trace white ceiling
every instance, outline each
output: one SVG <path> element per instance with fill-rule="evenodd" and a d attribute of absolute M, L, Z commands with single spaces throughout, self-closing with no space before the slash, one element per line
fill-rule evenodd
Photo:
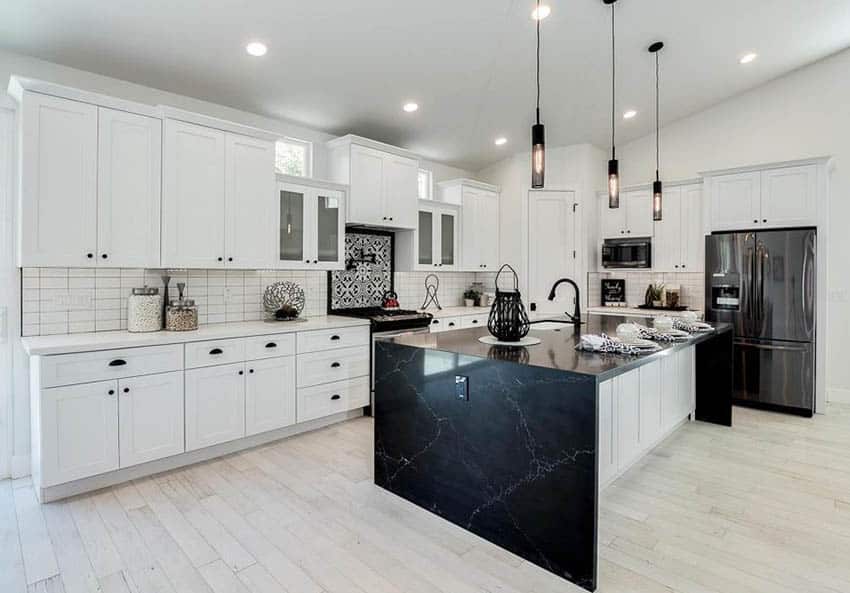
<path fill-rule="evenodd" d="M 529 17 L 534 0 L 146 0 L 4 0 L 0 5 L 0 48 L 269 116 L 289 120 L 334 134 L 352 132 L 409 148 L 424 156 L 473 170 L 528 147 L 534 104 L 534 23 Z M 654 64 L 645 47 L 659 38 L 667 44 L 662 56 L 663 118 L 671 122 L 850 45 L 850 0 L 622 0 L 618 2 L 618 123 L 621 142 L 651 132 Z M 591 142 L 605 148 L 610 144 L 610 9 L 599 0 L 550 0 L 553 14 L 543 22 L 542 114 L 549 146 Z M 263 58 L 248 57 L 243 46 L 254 38 L 267 44 L 270 52 Z M 747 67 L 739 65 L 736 59 L 747 51 L 759 52 L 759 58 Z M 625 108 L 636 108 L 640 115 L 626 123 L 620 116 Z M 411 116 L 400 109 L 410 99 L 422 107 Z M 504 147 L 495 147 L 492 140 L 502 134 L 510 140 Z"/>

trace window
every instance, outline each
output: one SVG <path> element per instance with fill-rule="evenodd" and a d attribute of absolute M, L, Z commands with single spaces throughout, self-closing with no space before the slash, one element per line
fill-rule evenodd
<path fill-rule="evenodd" d="M 421 169 L 418 172 L 418 195 L 419 199 L 428 200 L 432 199 L 433 193 L 432 171 Z"/>
<path fill-rule="evenodd" d="M 312 143 L 291 138 L 287 138 L 276 142 L 276 146 L 275 165 L 277 173 L 305 177 L 310 177 L 312 173 L 311 169 Z"/>

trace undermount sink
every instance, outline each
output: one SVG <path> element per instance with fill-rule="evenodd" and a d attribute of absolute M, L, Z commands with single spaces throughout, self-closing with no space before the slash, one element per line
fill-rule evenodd
<path fill-rule="evenodd" d="M 554 321 L 541 321 L 543 322 L 530 323 L 530 331 L 554 331 L 561 330 L 568 327 L 573 324 L 570 323 Z"/>

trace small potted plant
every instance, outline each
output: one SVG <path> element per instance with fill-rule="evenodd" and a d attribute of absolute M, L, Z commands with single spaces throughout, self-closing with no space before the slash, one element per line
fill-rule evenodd
<path fill-rule="evenodd" d="M 480 298 L 480 293 L 474 289 L 470 287 L 463 293 L 463 297 L 464 303 L 466 307 L 474 307 L 476 303 Z"/>
<path fill-rule="evenodd" d="M 653 285 L 651 283 L 648 287 L 646 295 L 646 303 L 651 306 L 660 308 L 662 305 L 662 297 L 664 290 L 664 284 Z"/>

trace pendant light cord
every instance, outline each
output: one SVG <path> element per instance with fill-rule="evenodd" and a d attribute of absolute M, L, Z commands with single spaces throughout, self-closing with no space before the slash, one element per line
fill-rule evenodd
<path fill-rule="evenodd" d="M 660 87 L 659 52 L 655 52 L 656 64 L 656 181 L 660 180 L 659 169 L 660 171 Z"/>
<path fill-rule="evenodd" d="M 537 88 L 536 109 L 536 123 L 540 124 L 540 21 L 542 20 L 540 17 L 540 0 L 537 0 L 537 16 L 536 31 L 537 35 L 536 58 L 536 84 Z"/>
<path fill-rule="evenodd" d="M 616 119 L 615 115 L 616 107 L 616 56 L 615 33 L 615 12 L 614 5 L 612 2 L 611 6 L 612 10 L 611 14 L 612 50 L 612 109 L 611 113 L 612 129 L 612 159 L 616 159 L 615 136 L 615 123 Z"/>

